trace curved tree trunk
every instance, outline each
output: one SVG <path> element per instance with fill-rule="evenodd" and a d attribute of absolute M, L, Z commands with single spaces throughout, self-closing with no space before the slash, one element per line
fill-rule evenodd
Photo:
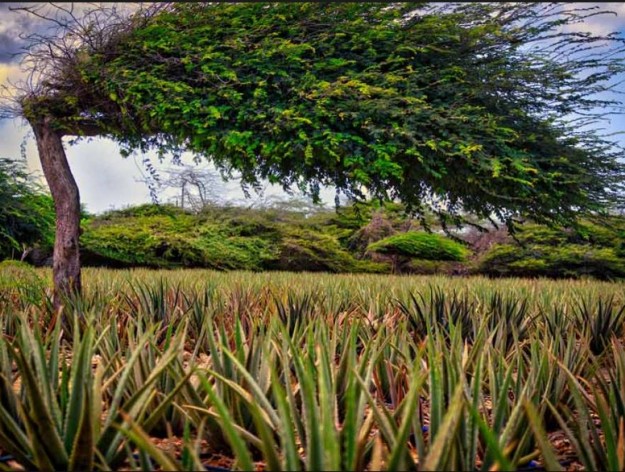
<path fill-rule="evenodd" d="M 56 234 L 54 247 L 53 264 L 54 296 L 53 301 L 55 310 L 59 309 L 63 300 L 63 296 L 79 293 L 81 289 L 81 274 L 79 256 L 80 215 L 80 202 L 78 188 L 70 169 L 62 143 L 62 135 L 52 128 L 52 118 L 45 118 L 31 124 L 35 135 L 40 159 L 45 177 L 49 186 L 55 207 L 56 215 Z"/>

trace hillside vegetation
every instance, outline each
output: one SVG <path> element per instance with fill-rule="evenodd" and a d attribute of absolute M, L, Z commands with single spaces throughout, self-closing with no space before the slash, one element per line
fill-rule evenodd
<path fill-rule="evenodd" d="M 431 233 L 423 231 L 418 222 L 407 217 L 400 205 L 352 205 L 333 210 L 309 212 L 279 208 L 252 209 L 233 206 L 209 206 L 198 212 L 191 212 L 172 205 L 155 205 L 149 204 L 110 212 L 99 216 L 84 216 L 82 226 L 81 257 L 85 265 L 114 267 L 189 268 L 261 271 L 268 270 L 376 273 L 411 273 L 482 274 L 492 276 L 596 277 L 602 279 L 617 279 L 625 276 L 625 219 L 616 216 L 593 222 L 584 219 L 577 228 L 552 228 L 532 223 L 523 224 L 513 238 L 503 229 L 481 233 L 475 230 L 456 233 L 452 240 L 434 225 Z M 26 260 L 37 265 L 48 263 L 51 250 L 45 243 Z"/>

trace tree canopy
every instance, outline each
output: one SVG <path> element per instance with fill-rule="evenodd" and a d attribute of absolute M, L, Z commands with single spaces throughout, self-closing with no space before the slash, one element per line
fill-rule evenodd
<path fill-rule="evenodd" d="M 622 147 L 597 132 L 598 121 L 621 104 L 604 94 L 617 86 L 613 80 L 625 69 L 623 37 L 576 32 L 575 25 L 590 16 L 606 13 L 597 8 L 556 3 L 474 3 L 454 4 L 404 3 L 201 3 L 157 3 L 126 17 L 105 5 L 78 18 L 71 9 L 57 6 L 62 15 L 45 14 L 33 7 L 23 8 L 57 25 L 57 35 L 32 37 L 25 64 L 32 71 L 30 85 L 18 99 L 19 111 L 33 127 L 43 168 L 56 205 L 55 287 L 80 287 L 79 241 L 79 193 L 64 154 L 61 135 L 108 136 L 120 142 L 124 153 L 155 148 L 163 155 L 187 150 L 213 161 L 225 176 L 237 171 L 244 185 L 255 186 L 263 179 L 289 187 L 297 186 L 317 197 L 321 185 L 332 185 L 348 196 L 401 200 L 414 215 L 434 211 L 444 224 L 462 222 L 465 214 L 504 221 L 512 228 L 515 219 L 531 216 L 536 222 L 571 222 L 580 212 L 599 211 L 623 201 Z"/>
<path fill-rule="evenodd" d="M 461 209 L 485 217 L 495 214 L 504 220 L 528 214 L 539 220 L 569 217 L 581 210 L 594 210 L 614 201 L 622 187 L 623 166 L 617 160 L 620 148 L 564 119 L 611 105 L 595 94 L 609 88 L 608 80 L 623 70 L 620 39 L 572 33 L 562 29 L 591 12 L 550 4 L 470 4 L 431 10 L 420 4 L 328 3 L 268 4 L 179 3 L 165 6 L 152 16 L 136 16 L 125 29 L 104 41 L 80 44 L 71 61 L 43 82 L 36 96 L 24 101 L 24 115 L 52 114 L 67 133 L 79 133 L 95 123 L 100 133 L 116 138 L 127 151 L 155 146 L 163 152 L 186 150 L 213 160 L 225 173 L 240 171 L 244 183 L 254 185 L 261 179 L 304 187 L 315 195 L 320 185 L 332 185 L 351 196 L 361 196 L 364 188 L 371 196 L 400 199 L 416 212 L 429 206 L 444 214 L 458 214 Z M 612 55 L 603 54 L 597 48 L 606 46 Z"/>

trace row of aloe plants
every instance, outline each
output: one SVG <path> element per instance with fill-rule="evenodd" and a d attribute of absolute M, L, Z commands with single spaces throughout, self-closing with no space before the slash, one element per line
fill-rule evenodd
<path fill-rule="evenodd" d="M 47 303 L 25 305 L 17 295 L 0 300 L 4 343 L 0 343 L 0 450 L 7 460 L 0 465 L 8 469 L 18 464 L 29 470 L 143 469 L 190 470 L 209 468 L 211 454 L 227 455 L 236 469 L 316 470 L 408 469 L 417 470 L 512 470 L 533 465 L 555 470 L 566 467 L 571 457 L 589 470 L 623 470 L 625 459 L 625 351 L 621 343 L 625 309 L 618 296 L 572 297 L 554 306 L 496 291 L 484 292 L 427 290 L 406 292 L 381 301 L 365 288 L 338 287 L 339 297 L 329 289 L 293 290 L 213 286 L 193 288 L 162 282 L 133 284 L 112 296 L 92 290 L 82 299 L 67 300 L 63 318 L 51 316 Z M 563 431 L 574 454 L 567 459 L 549 441 L 554 431 Z M 181 445 L 174 454 L 156 446 L 154 437 L 178 437 Z"/>

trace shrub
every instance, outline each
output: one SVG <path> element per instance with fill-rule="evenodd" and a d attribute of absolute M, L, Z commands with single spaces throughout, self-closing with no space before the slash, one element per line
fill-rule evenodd
<path fill-rule="evenodd" d="M 306 229 L 285 227 L 283 231 L 283 236 L 279 246 L 279 259 L 269 268 L 281 270 L 338 272 L 381 272 L 387 269 L 386 265 L 368 261 L 362 261 L 357 259 L 351 254 L 340 246 L 339 242 L 335 237 Z"/>
<path fill-rule="evenodd" d="M 508 242 L 492 246 L 477 262 L 477 272 L 493 276 L 542 276 L 555 278 L 589 276 L 602 279 L 620 278 L 625 276 L 625 218 L 617 216 L 610 216 L 589 220 L 581 220 L 574 228 L 559 228 L 527 223 L 521 226 L 516 235 L 517 243 L 508 238 Z"/>
<path fill-rule="evenodd" d="M 616 250 L 612 248 L 598 248 L 588 245 L 567 244 L 555 247 L 544 245 L 533 245 L 525 248 L 510 244 L 494 246 L 478 263 L 478 272 L 488 275 L 497 276 L 544 276 L 556 278 L 590 276 L 602 279 L 611 279 L 625 277 L 625 259 L 619 257 Z"/>
<path fill-rule="evenodd" d="M 4 158 L 0 158 L 0 259 L 26 255 L 29 249 L 36 245 L 46 248 L 52 247 L 54 237 L 54 205 L 51 197 L 43 191 L 26 171 L 24 162 Z"/>
<path fill-rule="evenodd" d="M 40 305 L 43 299 L 46 282 L 30 265 L 19 261 L 11 260 L 0 261 L 0 303 L 9 299 L 12 293 L 20 293 L 24 300 L 29 303 Z"/>

